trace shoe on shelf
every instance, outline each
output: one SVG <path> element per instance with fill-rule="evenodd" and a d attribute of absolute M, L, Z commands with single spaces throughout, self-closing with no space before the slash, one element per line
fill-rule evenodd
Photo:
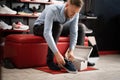
<path fill-rule="evenodd" d="M 11 9 L 5 5 L 0 5 L 0 14 L 17 14 L 17 12 Z"/>
<path fill-rule="evenodd" d="M 40 4 L 37 9 L 37 12 L 42 12 L 44 10 L 45 6 L 44 4 Z"/>
<path fill-rule="evenodd" d="M 85 33 L 88 34 L 92 33 L 93 31 L 93 30 L 86 27 L 85 29 Z"/>
<path fill-rule="evenodd" d="M 78 72 L 77 70 L 71 61 L 68 61 L 67 59 L 63 59 L 65 60 L 65 65 L 62 66 L 67 72 L 75 74 Z"/>
<path fill-rule="evenodd" d="M 12 26 L 9 25 L 4 22 L 5 21 L 0 20 L 0 28 L 5 30 L 6 29 L 12 29 Z"/>
<path fill-rule="evenodd" d="M 20 22 L 13 22 L 12 26 L 13 28 L 13 30 L 28 30 L 29 28 L 29 26 L 27 25 L 25 25 Z"/>
<path fill-rule="evenodd" d="M 32 13 L 32 12 L 28 6 L 29 5 L 25 4 L 21 7 L 22 11 L 22 12 L 27 13 Z"/>
<path fill-rule="evenodd" d="M 56 64 L 52 62 L 47 62 L 47 64 L 49 68 L 49 69 L 54 70 L 61 70 L 61 68 Z"/>
<path fill-rule="evenodd" d="M 88 61 L 88 66 L 95 66 L 95 63 L 89 62 Z"/>
<path fill-rule="evenodd" d="M 12 9 L 18 12 L 22 12 L 22 10 L 21 6 L 17 6 Z"/>

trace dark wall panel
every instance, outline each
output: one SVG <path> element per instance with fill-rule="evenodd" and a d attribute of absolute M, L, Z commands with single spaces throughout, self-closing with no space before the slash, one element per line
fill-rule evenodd
<path fill-rule="evenodd" d="M 120 42 L 120 38 L 119 40 L 120 34 L 120 30 L 119 32 L 120 24 L 120 0 L 95 0 L 95 8 L 94 12 L 96 16 L 97 15 L 98 16 L 98 20 L 96 22 L 96 31 L 95 29 L 96 39 L 98 44 L 99 50 L 120 50 L 120 46 L 119 48 Z"/>

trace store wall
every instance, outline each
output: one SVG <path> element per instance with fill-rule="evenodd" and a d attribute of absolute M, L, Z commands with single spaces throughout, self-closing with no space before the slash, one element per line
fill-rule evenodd
<path fill-rule="evenodd" d="M 98 15 L 98 18 L 95 24 L 96 25 L 94 29 L 96 30 L 94 31 L 95 33 L 96 38 L 99 50 L 120 50 L 120 46 L 119 48 L 120 42 L 120 34 L 119 36 L 120 32 L 119 30 L 120 24 L 120 0 L 95 0 L 95 7 L 94 12 L 97 17 Z"/>

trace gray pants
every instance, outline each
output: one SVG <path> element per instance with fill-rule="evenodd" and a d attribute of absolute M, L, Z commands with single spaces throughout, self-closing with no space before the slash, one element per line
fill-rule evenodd
<path fill-rule="evenodd" d="M 55 42 L 57 45 L 58 40 L 60 36 L 68 36 L 70 32 L 69 31 L 69 27 L 67 26 L 63 26 L 58 22 L 53 22 L 52 34 Z M 83 27 L 80 25 L 78 25 L 78 37 L 77 44 L 80 45 L 84 45 L 84 38 L 85 36 L 84 27 Z M 33 33 L 38 36 L 43 36 L 44 25 L 43 24 L 41 25 L 35 25 L 33 28 Z M 53 62 L 53 59 L 54 55 L 50 48 L 48 46 L 48 52 L 47 59 L 47 63 L 52 62 Z"/>

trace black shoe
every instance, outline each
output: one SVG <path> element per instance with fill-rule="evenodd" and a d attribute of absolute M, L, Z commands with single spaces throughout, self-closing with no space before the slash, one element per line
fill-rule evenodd
<path fill-rule="evenodd" d="M 56 64 L 52 62 L 47 62 L 48 67 L 52 70 L 61 70 L 59 66 Z"/>
<path fill-rule="evenodd" d="M 6 68 L 11 69 L 15 68 L 14 64 L 12 62 L 9 58 L 5 58 L 4 60 L 3 58 L 2 65 Z"/>
<path fill-rule="evenodd" d="M 63 68 L 67 70 L 67 72 L 72 73 L 77 73 L 77 71 L 75 67 L 72 63 L 72 62 L 67 60 L 66 58 L 65 60 L 66 64 L 62 66 L 64 67 Z"/>
<path fill-rule="evenodd" d="M 88 62 L 88 66 L 95 66 L 95 63 Z"/>
<path fill-rule="evenodd" d="M 97 45 L 94 45 L 93 48 L 92 53 L 91 51 L 90 57 L 99 57 Z"/>

